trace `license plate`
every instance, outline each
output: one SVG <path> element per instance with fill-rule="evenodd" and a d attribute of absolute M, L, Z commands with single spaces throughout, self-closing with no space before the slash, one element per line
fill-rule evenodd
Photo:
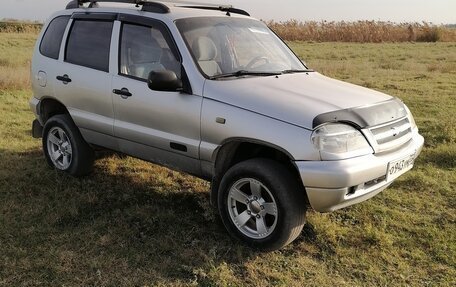
<path fill-rule="evenodd" d="M 415 157 L 415 153 L 412 154 L 398 160 L 392 161 L 388 164 L 387 177 L 387 181 L 392 181 L 412 168 L 414 163 Z"/>

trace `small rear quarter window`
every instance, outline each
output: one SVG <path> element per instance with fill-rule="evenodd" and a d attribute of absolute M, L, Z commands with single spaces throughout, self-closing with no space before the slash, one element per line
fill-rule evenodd
<path fill-rule="evenodd" d="M 64 33 L 70 18 L 70 16 L 59 16 L 51 21 L 46 30 L 40 44 L 40 53 L 45 56 L 54 59 L 58 59 L 61 45 Z"/>

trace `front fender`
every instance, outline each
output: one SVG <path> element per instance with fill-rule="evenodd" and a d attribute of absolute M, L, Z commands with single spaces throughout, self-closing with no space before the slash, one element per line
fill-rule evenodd
<path fill-rule="evenodd" d="M 226 142 L 241 139 L 245 139 L 249 142 L 258 143 L 280 150 L 289 156 L 293 160 L 320 160 L 319 153 L 313 147 L 310 140 L 312 131 L 289 123 L 285 122 L 251 111 L 210 99 L 204 98 L 203 100 L 201 120 L 201 139 L 200 156 L 201 160 L 208 162 L 214 162 L 216 158 L 218 149 Z"/>

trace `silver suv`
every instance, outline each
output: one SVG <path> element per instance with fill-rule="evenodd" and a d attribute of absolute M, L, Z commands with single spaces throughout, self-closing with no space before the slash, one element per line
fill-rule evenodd
<path fill-rule="evenodd" d="M 171 3 L 130 0 L 111 1 L 124 3 L 100 7 L 96 1 L 71 1 L 66 10 L 55 13 L 45 25 L 36 45 L 32 65 L 33 96 L 29 104 L 37 119 L 33 123 L 33 136 L 42 138 L 44 154 L 50 166 L 78 177 L 90 173 L 94 159 L 94 147 L 103 147 L 191 174 L 212 182 L 211 197 L 228 232 L 235 237 L 256 248 L 267 250 L 278 249 L 293 241 L 302 231 L 308 206 L 319 212 L 329 212 L 358 203 L 374 196 L 389 186 L 397 177 L 410 170 L 424 143 L 409 109 L 398 99 L 378 92 L 329 78 L 307 68 L 277 35 L 263 23 L 250 17 L 247 12 L 228 6 L 208 6 L 175 2 Z"/>

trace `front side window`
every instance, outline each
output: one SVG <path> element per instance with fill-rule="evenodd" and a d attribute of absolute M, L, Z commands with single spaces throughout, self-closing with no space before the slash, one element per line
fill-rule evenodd
<path fill-rule="evenodd" d="M 198 17 L 177 20 L 176 24 L 195 60 L 204 74 L 209 77 L 239 72 L 274 73 L 280 73 L 286 71 L 304 71 L 306 68 L 301 62 L 279 38 L 262 22 L 250 19 L 246 19 L 231 17 Z"/>
<path fill-rule="evenodd" d="M 102 71 L 109 72 L 109 63 L 110 47 L 113 24 L 113 21 L 83 20 L 74 20 L 72 28 L 67 43 L 65 61 L 70 63 L 87 67 Z"/>
<path fill-rule="evenodd" d="M 64 33 L 70 18 L 70 16 L 61 16 L 52 20 L 47 29 L 42 39 L 40 46 L 40 53 L 45 56 L 54 59 L 58 59 L 59 55 L 60 48 Z"/>
<path fill-rule="evenodd" d="M 131 24 L 123 24 L 121 36 L 120 55 L 120 65 L 119 69 L 120 74 L 144 80 L 148 78 L 149 73 L 153 71 L 168 70 L 174 71 L 179 78 L 181 74 L 181 67 L 176 51 L 170 41 L 168 34 L 161 26 L 153 27 L 149 27 Z"/>

